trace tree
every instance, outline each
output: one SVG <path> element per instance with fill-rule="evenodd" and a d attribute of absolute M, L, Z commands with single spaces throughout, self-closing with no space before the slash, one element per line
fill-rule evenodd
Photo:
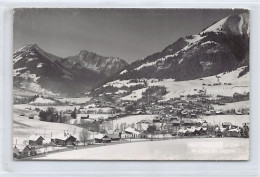
<path fill-rule="evenodd" d="M 71 112 L 71 117 L 75 119 L 76 119 L 76 111 L 77 111 L 75 107 L 72 113 Z"/>
<path fill-rule="evenodd" d="M 164 140 L 167 132 L 165 131 L 167 130 L 161 130 L 161 133 L 163 134 Z"/>
<path fill-rule="evenodd" d="M 155 125 L 151 125 L 147 128 L 147 132 L 151 134 L 153 138 L 154 133 L 156 130 L 156 126 Z"/>
<path fill-rule="evenodd" d="M 135 109 L 133 105 L 128 105 L 127 107 L 126 105 L 125 111 L 127 112 L 131 112 L 131 113 L 135 111 Z"/>
<path fill-rule="evenodd" d="M 87 141 L 90 134 L 89 131 L 85 130 L 87 129 L 85 128 L 84 127 L 80 133 L 80 138 L 79 136 L 81 143 L 82 141 L 85 147 Z"/>
<path fill-rule="evenodd" d="M 40 121 L 46 121 L 46 118 L 47 116 L 45 111 L 41 110 L 39 113 Z"/>

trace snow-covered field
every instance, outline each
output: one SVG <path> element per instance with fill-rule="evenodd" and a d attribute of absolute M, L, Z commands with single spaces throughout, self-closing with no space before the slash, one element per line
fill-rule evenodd
<path fill-rule="evenodd" d="M 14 105 L 13 106 L 14 110 L 16 110 L 16 109 L 24 111 L 27 108 L 31 108 L 33 110 L 36 108 L 40 108 L 41 110 L 45 110 L 49 107 L 51 106 L 39 106 L 27 104 L 16 104 Z M 69 105 L 65 106 L 52 106 L 58 110 L 56 111 L 60 111 L 64 110 L 62 111 L 69 110 L 74 110 L 74 108 L 80 109 L 79 108 L 81 107 L 78 105 L 74 105 L 70 106 Z"/>
<path fill-rule="evenodd" d="M 30 104 L 52 104 L 56 102 L 52 100 L 45 98 L 39 97 L 34 100 L 35 101 L 30 102 Z"/>
<path fill-rule="evenodd" d="M 113 126 L 114 128 L 119 127 L 121 126 L 119 125 L 126 123 L 128 125 L 132 124 L 132 123 L 136 124 L 136 123 L 141 121 L 142 120 L 153 120 L 153 118 L 157 115 L 130 115 L 132 116 L 128 116 L 120 118 L 113 120 Z"/>
<path fill-rule="evenodd" d="M 239 138 L 186 138 L 184 139 L 167 140 L 159 141 L 154 141 L 136 142 L 121 144 L 113 145 L 109 145 L 91 148 L 54 153 L 41 157 L 35 157 L 34 160 L 249 160 L 249 139 Z"/>
<path fill-rule="evenodd" d="M 57 99 L 60 101 L 64 103 L 67 102 L 71 103 L 80 104 L 85 103 L 91 99 L 91 97 L 81 97 L 79 98 L 63 98 Z"/>
<path fill-rule="evenodd" d="M 121 98 L 121 100 L 130 100 L 135 101 L 141 98 L 142 98 L 142 93 L 146 91 L 148 89 L 146 88 L 141 88 L 143 89 L 139 89 L 134 91 L 130 94 L 126 96 Z"/>
<path fill-rule="evenodd" d="M 224 122 L 231 122 L 233 125 L 242 126 L 243 123 L 249 123 L 250 121 L 250 116 L 248 115 L 214 115 L 210 116 L 204 116 L 202 119 L 206 120 L 208 123 L 215 124 L 222 124 Z"/>

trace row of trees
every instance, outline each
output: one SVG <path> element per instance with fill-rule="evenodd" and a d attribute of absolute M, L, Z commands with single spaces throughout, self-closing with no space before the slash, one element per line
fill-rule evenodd
<path fill-rule="evenodd" d="M 56 109 L 52 107 L 48 107 L 46 111 L 42 110 L 39 113 L 39 117 L 41 121 L 54 122 L 63 123 L 68 121 L 69 119 L 70 118 L 62 114 L 62 112 L 60 112 L 56 111 Z"/>

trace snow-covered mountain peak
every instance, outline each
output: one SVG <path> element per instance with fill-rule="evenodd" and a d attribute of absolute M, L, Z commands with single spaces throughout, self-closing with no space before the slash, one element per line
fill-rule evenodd
<path fill-rule="evenodd" d="M 237 35 L 240 34 L 249 34 L 249 14 L 247 13 L 242 13 L 244 14 L 232 15 L 231 15 L 227 17 L 220 20 L 204 30 L 199 34 L 210 32 L 214 32 L 218 33 L 219 32 L 228 33 L 232 33 Z"/>

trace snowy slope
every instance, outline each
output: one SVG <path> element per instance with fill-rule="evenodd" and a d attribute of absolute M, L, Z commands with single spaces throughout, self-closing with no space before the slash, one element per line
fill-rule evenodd
<path fill-rule="evenodd" d="M 137 100 L 141 98 L 144 91 L 150 86 L 165 86 L 168 93 L 164 96 L 163 100 L 169 100 L 170 98 L 179 97 L 180 95 L 197 94 L 199 90 L 206 89 L 207 93 L 213 96 L 221 95 L 228 96 L 233 96 L 234 93 L 240 93 L 242 94 L 250 92 L 250 73 L 248 72 L 244 75 L 238 78 L 240 72 L 244 70 L 245 67 L 240 67 L 233 71 L 225 73 L 221 73 L 217 75 L 206 77 L 199 79 L 184 81 L 176 81 L 173 79 L 164 79 L 159 81 L 158 79 L 141 79 L 146 81 L 147 85 L 140 89 L 132 91 L 132 93 L 120 99 L 125 100 Z M 118 80 L 107 83 L 104 87 L 108 85 L 119 88 L 124 87 L 124 86 L 129 87 L 130 80 Z M 220 81 L 221 85 L 212 85 L 215 83 L 219 83 Z M 227 85 L 229 83 L 232 85 Z M 211 86 L 207 85 L 211 84 Z"/>

